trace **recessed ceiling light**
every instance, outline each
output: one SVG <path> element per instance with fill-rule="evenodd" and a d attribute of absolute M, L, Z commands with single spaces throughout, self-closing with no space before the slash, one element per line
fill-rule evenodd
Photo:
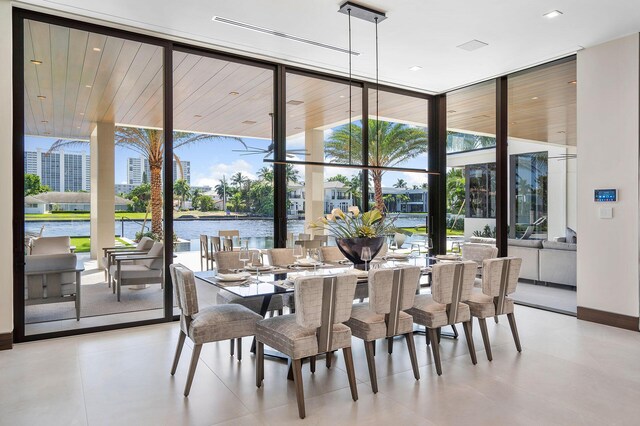
<path fill-rule="evenodd" d="M 38 95 L 37 98 L 41 100 L 47 99 L 46 98 L 46 96 L 40 95 Z"/>
<path fill-rule="evenodd" d="M 197 114 L 193 116 L 195 117 L 193 118 L 202 118 L 202 115 Z"/>
<path fill-rule="evenodd" d="M 413 66 L 408 69 L 411 71 L 417 71 L 422 69 L 422 67 L 418 66 Z"/>
<path fill-rule="evenodd" d="M 39 65 L 43 63 L 41 60 L 37 60 L 34 59 L 30 60 L 30 62 L 36 65 Z"/>
<path fill-rule="evenodd" d="M 85 114 L 86 113 L 83 112 L 79 113 L 79 115 L 84 116 Z"/>
<path fill-rule="evenodd" d="M 339 98 L 345 98 L 345 96 L 343 95 L 339 95 Z"/>
<path fill-rule="evenodd" d="M 568 84 L 577 84 L 577 81 L 575 80 L 571 80 L 573 81 L 569 81 Z"/>
<path fill-rule="evenodd" d="M 101 50 L 101 48 L 95 47 L 94 46 L 93 51 L 98 52 L 102 51 Z"/>
<path fill-rule="evenodd" d="M 455 113 L 458 111 L 454 110 L 449 110 L 446 112 L 451 113 Z"/>
<path fill-rule="evenodd" d="M 82 127 L 78 126 L 77 125 L 77 129 L 80 129 Z"/>
<path fill-rule="evenodd" d="M 87 85 L 84 87 L 88 88 L 92 88 L 92 85 Z"/>
<path fill-rule="evenodd" d="M 236 96 L 240 94 L 240 93 L 236 91 L 232 91 L 228 93 L 230 94 L 228 95 Z"/>
<path fill-rule="evenodd" d="M 287 104 L 295 106 L 299 105 L 303 103 L 304 103 L 304 101 L 296 100 L 291 100 L 287 102 Z"/>
<path fill-rule="evenodd" d="M 42 120 L 41 123 L 46 124 L 49 122 L 46 120 Z"/>
<path fill-rule="evenodd" d="M 559 16 L 563 14 L 564 13 L 558 10 L 554 10 L 544 14 L 543 16 L 551 19 Z"/>
<path fill-rule="evenodd" d="M 487 43 L 477 40 L 475 40 L 475 39 L 457 46 L 459 48 L 468 51 L 474 51 L 488 45 Z"/>
<path fill-rule="evenodd" d="M 536 100 L 540 99 L 536 96 L 535 96 L 530 99 L 534 100 Z"/>

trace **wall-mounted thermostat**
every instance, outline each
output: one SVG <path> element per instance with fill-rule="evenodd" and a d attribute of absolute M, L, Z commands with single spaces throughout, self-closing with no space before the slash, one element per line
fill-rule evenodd
<path fill-rule="evenodd" d="M 617 189 L 594 189 L 594 202 L 617 202 Z"/>

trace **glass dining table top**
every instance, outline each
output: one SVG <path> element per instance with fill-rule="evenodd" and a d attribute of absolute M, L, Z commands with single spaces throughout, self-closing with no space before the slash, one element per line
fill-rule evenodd
<path fill-rule="evenodd" d="M 290 266 L 286 267 L 275 266 L 268 270 L 257 273 L 249 267 L 243 270 L 223 271 L 212 270 L 194 272 L 195 276 L 206 283 L 227 291 L 242 298 L 250 298 L 285 293 L 292 293 L 294 289 L 294 280 L 299 277 L 318 276 L 329 276 L 346 273 L 351 273 L 357 276 L 359 284 L 367 284 L 367 272 L 355 269 L 352 264 L 322 264 L 315 268 Z M 405 266 L 420 266 L 424 276 L 431 273 L 431 265 L 437 261 L 433 258 L 417 257 L 419 258 L 396 259 L 390 258 L 383 261 L 372 263 L 372 268 L 391 268 Z"/>

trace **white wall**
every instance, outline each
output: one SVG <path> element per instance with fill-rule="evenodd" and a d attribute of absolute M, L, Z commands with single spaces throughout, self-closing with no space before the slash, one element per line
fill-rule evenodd
<path fill-rule="evenodd" d="M 639 202 L 638 198 L 639 156 L 639 115 L 640 89 L 639 85 L 640 39 L 638 33 L 630 36 L 580 51 L 577 62 L 577 126 L 578 146 L 577 181 L 578 209 L 577 296 L 578 306 L 614 313 L 639 317 L 639 240 L 638 236 Z M 593 191 L 597 188 L 618 188 L 620 201 L 613 203 L 613 220 L 598 219 L 599 204 L 593 202 Z"/>
<path fill-rule="evenodd" d="M 12 200 L 12 79 L 11 75 L 12 53 L 12 23 L 11 4 L 9 0 L 0 0 L 0 63 L 4 64 L 0 68 L 0 181 L 4 184 L 0 185 L 0 200 Z M 0 244 L 0 334 L 13 332 L 13 277 L 12 228 L 12 213 L 11 204 L 7 203 L 4 208 L 0 210 L 0 231 L 4 244 Z"/>

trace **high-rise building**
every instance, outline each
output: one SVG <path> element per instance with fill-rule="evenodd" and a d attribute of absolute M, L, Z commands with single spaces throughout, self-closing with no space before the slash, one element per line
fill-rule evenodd
<path fill-rule="evenodd" d="M 24 158 L 25 173 L 34 174 L 40 177 L 41 183 L 50 187 L 52 191 L 63 192 L 67 192 L 90 191 L 90 155 L 84 152 L 66 152 L 62 150 L 55 152 L 43 152 L 40 148 L 35 151 L 26 151 Z"/>
<path fill-rule="evenodd" d="M 150 169 L 148 159 L 143 157 L 131 157 L 127 159 L 127 183 L 133 185 L 139 185 L 145 182 L 150 182 Z M 175 182 L 177 179 L 182 178 L 186 180 L 190 185 L 190 161 L 181 161 L 182 169 L 182 174 L 180 174 L 180 170 L 175 159 L 173 162 L 173 181 Z"/>

